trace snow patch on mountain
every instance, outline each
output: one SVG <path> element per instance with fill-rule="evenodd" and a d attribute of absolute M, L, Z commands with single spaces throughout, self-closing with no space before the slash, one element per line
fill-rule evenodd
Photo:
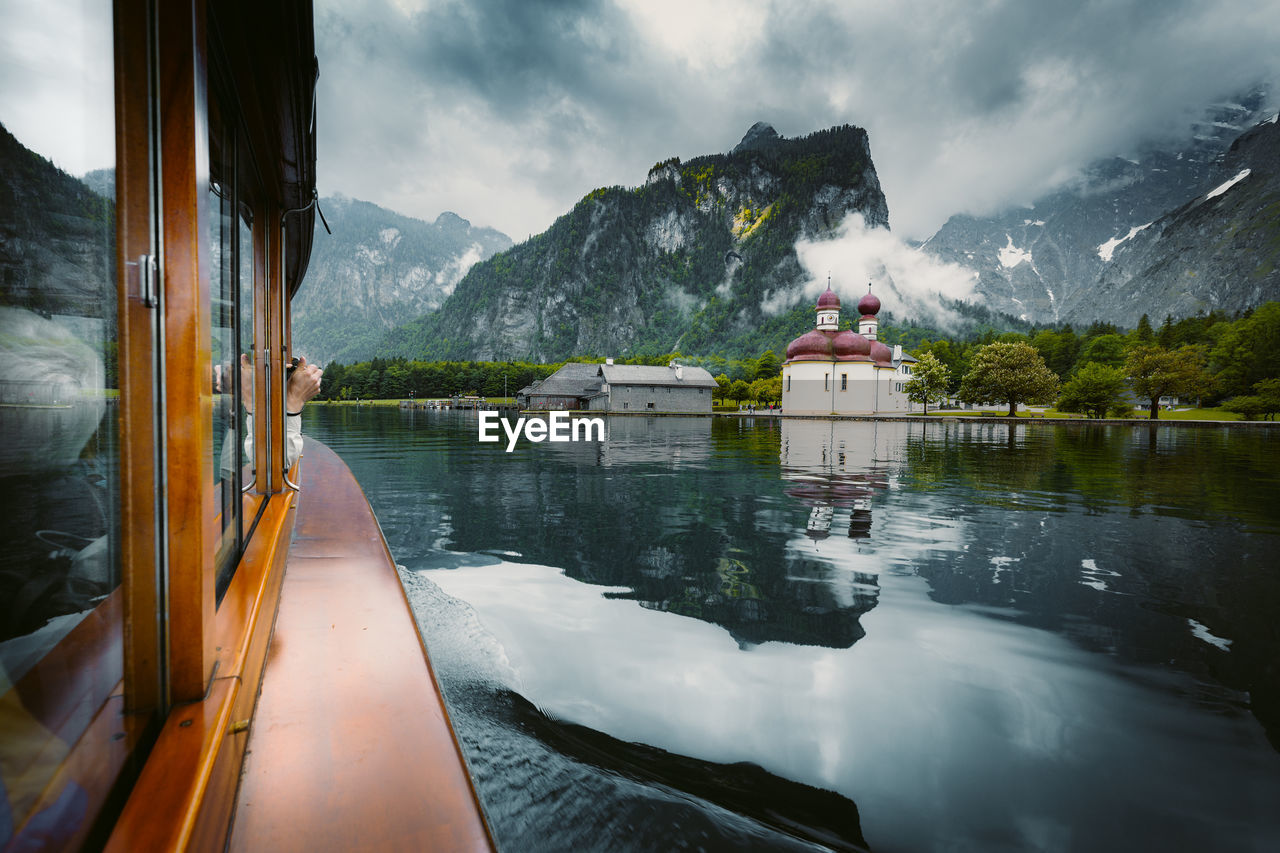
<path fill-rule="evenodd" d="M 1007 245 L 998 251 L 999 261 L 1004 268 L 1011 269 L 1024 261 L 1032 262 L 1032 255 L 1030 252 L 1014 246 L 1013 240 L 1010 234 L 1005 234 L 1008 241 Z"/>
<path fill-rule="evenodd" d="M 1153 223 L 1149 222 L 1143 225 L 1132 227 L 1128 233 L 1123 237 L 1110 239 L 1097 247 L 1097 255 L 1105 262 L 1111 262 L 1115 249 L 1120 245 L 1130 240 L 1137 234 L 1151 225 Z"/>
<path fill-rule="evenodd" d="M 1251 169 L 1247 168 L 1239 172 L 1232 178 L 1212 190 L 1205 196 L 1205 201 L 1222 195 L 1226 192 L 1233 186 L 1249 176 L 1251 173 Z"/>

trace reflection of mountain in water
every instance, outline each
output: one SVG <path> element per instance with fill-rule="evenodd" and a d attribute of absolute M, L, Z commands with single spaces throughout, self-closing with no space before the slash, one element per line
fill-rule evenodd
<path fill-rule="evenodd" d="M 520 554 L 514 560 L 558 567 L 574 580 L 630 590 L 605 594 L 638 601 L 642 607 L 676 613 L 722 626 L 742 645 L 778 641 L 840 648 L 849 646 L 863 635 L 857 616 L 873 605 L 860 594 L 851 601 L 831 564 L 795 553 L 791 543 L 797 524 L 803 524 L 794 502 L 778 491 L 757 491 L 742 468 L 764 466 L 777 473 L 780 424 L 764 418 L 741 422 L 722 419 L 609 417 L 607 441 L 530 445 L 522 440 L 512 454 L 499 447 L 480 464 L 469 464 L 463 477 L 451 476 L 448 452 L 407 456 L 422 469 L 418 478 L 442 494 L 440 502 L 451 510 L 434 524 L 414 521 L 419 531 L 445 531 L 443 539 L 422 544 L 454 551 L 500 550 Z M 404 421 L 427 434 L 449 430 L 451 439 L 474 444 L 475 419 L 455 413 L 404 413 Z M 720 454 L 731 450 L 735 458 L 727 464 Z M 379 509 L 384 526 L 396 523 Z"/>

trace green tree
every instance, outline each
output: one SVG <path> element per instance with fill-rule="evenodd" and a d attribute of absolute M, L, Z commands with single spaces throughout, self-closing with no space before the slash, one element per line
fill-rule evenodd
<path fill-rule="evenodd" d="M 931 342 L 925 339 L 913 354 L 920 359 L 925 352 L 930 352 L 944 365 L 948 368 L 950 378 L 948 391 L 954 393 L 958 391 L 960 381 L 967 368 L 967 360 L 964 356 L 963 348 L 947 340 L 939 340 Z"/>
<path fill-rule="evenodd" d="M 403 362 L 390 364 L 383 372 L 378 392 L 378 396 L 384 399 L 399 399 L 407 396 L 409 371 Z"/>
<path fill-rule="evenodd" d="M 1024 403 L 1048 403 L 1057 397 L 1059 378 L 1048 368 L 1039 353 L 1027 342 L 997 342 L 986 345 L 976 351 L 971 358 L 970 367 L 961 384 L 960 397 L 970 402 L 1008 404 L 1008 416 L 1015 417 L 1017 405 Z"/>
<path fill-rule="evenodd" d="M 714 377 L 718 387 L 712 391 L 713 399 L 717 399 L 723 401 L 729 395 L 731 388 L 731 381 L 726 374 L 722 373 Z"/>
<path fill-rule="evenodd" d="M 781 376 L 773 376 L 773 377 L 758 379 L 750 383 L 749 390 L 750 399 L 763 403 L 778 402 L 781 398 Z"/>
<path fill-rule="evenodd" d="M 1222 406 L 1227 410 L 1238 413 L 1246 420 L 1257 420 L 1261 419 L 1274 420 L 1275 413 L 1280 412 L 1280 378 L 1263 380 L 1254 384 L 1255 395 L 1237 395 Z"/>
<path fill-rule="evenodd" d="M 758 358 L 754 379 L 770 379 L 779 374 L 781 367 L 781 363 L 776 353 L 770 349 L 762 353 Z"/>
<path fill-rule="evenodd" d="M 1212 387 L 1212 378 L 1204 368 L 1204 348 L 1187 345 L 1172 351 L 1149 345 L 1138 345 L 1132 350 L 1126 362 L 1125 371 L 1130 380 L 1132 389 L 1137 396 L 1149 399 L 1150 419 L 1158 419 L 1159 400 L 1162 396 L 1199 397 L 1208 394 Z"/>
<path fill-rule="evenodd" d="M 745 399 L 747 399 L 750 393 L 750 389 L 748 383 L 738 378 L 731 383 L 728 393 L 729 397 L 739 404 Z"/>
<path fill-rule="evenodd" d="M 1139 322 L 1135 330 L 1131 334 L 1131 338 L 1137 345 L 1148 345 L 1154 343 L 1155 337 L 1148 315 L 1144 313 L 1140 318 Z"/>
<path fill-rule="evenodd" d="M 939 403 L 946 397 L 950 381 L 950 370 L 940 359 L 931 352 L 924 352 L 919 355 L 919 361 L 912 367 L 912 378 L 905 383 L 904 389 L 911 401 L 923 404 L 926 416 L 930 402 Z"/>
<path fill-rule="evenodd" d="M 1102 334 L 1087 340 L 1080 351 L 1077 363 L 1080 367 L 1089 363 L 1099 363 L 1109 366 L 1118 368 L 1123 366 L 1126 358 L 1126 346 L 1124 338 L 1117 334 Z"/>
<path fill-rule="evenodd" d="M 1081 348 L 1080 341 L 1069 325 L 1057 332 L 1045 330 L 1038 333 L 1029 341 L 1041 355 L 1050 369 L 1060 376 L 1064 376 L 1074 368 Z"/>
<path fill-rule="evenodd" d="M 1214 341 L 1210 354 L 1210 364 L 1215 372 L 1219 392 L 1225 395 L 1247 395 L 1255 383 L 1263 379 L 1280 377 L 1280 302 L 1268 302 L 1259 307 L 1250 315 L 1233 322 L 1219 323 L 1211 327 L 1210 334 Z"/>
<path fill-rule="evenodd" d="M 1118 408 L 1126 389 L 1126 376 L 1122 369 L 1097 362 L 1092 362 L 1083 366 L 1063 385 L 1057 407 L 1062 411 L 1082 413 L 1091 418 L 1102 418 Z"/>

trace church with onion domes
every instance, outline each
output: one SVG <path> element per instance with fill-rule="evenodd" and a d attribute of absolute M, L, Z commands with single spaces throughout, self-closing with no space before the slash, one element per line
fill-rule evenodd
<path fill-rule="evenodd" d="M 782 370 L 782 411 L 788 414 L 867 414 L 912 411 L 913 407 L 902 386 L 910 377 L 912 358 L 903 356 L 900 348 L 891 349 L 877 339 L 880 301 L 870 290 L 858 302 L 858 330 L 840 329 L 841 301 L 828 282 L 828 289 L 816 300 L 816 327 L 788 344 Z"/>

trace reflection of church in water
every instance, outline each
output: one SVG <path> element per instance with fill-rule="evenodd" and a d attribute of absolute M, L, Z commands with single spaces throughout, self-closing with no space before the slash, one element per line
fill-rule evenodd
<path fill-rule="evenodd" d="M 794 483 L 785 489 L 785 493 L 811 508 L 805 534 L 816 543 L 844 532 L 850 540 L 869 538 L 872 524 L 871 499 L 876 491 L 887 489 L 889 484 L 887 470 L 876 465 L 876 445 L 874 441 L 855 441 L 845 437 L 838 421 L 831 420 L 815 421 L 785 419 L 782 423 L 780 458 L 783 478 Z"/>
<path fill-rule="evenodd" d="M 781 420 L 780 461 L 785 495 L 808 508 L 803 538 L 797 538 L 788 549 L 786 572 L 791 579 L 811 581 L 814 594 L 852 619 L 855 625 L 851 642 L 865 635 L 857 618 L 875 607 L 880 593 L 878 563 L 859 549 L 872 535 L 872 498 L 889 487 L 889 472 L 878 460 L 889 458 L 888 451 L 875 440 L 879 431 L 876 424 L 820 420 Z"/>

